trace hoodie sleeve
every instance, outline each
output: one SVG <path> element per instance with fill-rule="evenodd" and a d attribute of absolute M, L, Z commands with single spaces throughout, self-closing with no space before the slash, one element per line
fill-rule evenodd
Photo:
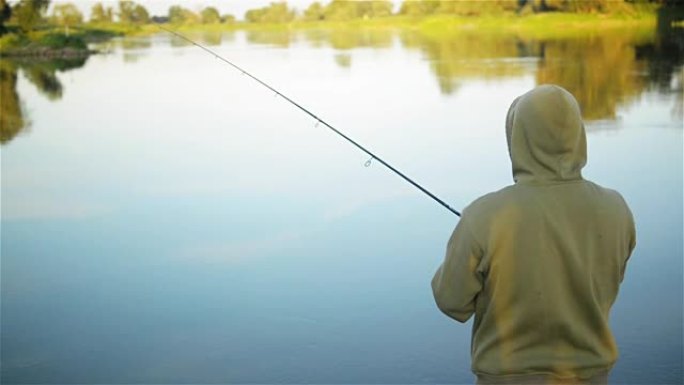
<path fill-rule="evenodd" d="M 475 311 L 475 300 L 483 285 L 483 275 L 477 270 L 482 256 L 482 251 L 475 239 L 465 219 L 461 219 L 454 231 L 448 243 L 445 260 L 436 273 L 432 281 L 432 287 L 434 298 L 439 309 L 448 316 L 460 322 L 466 322 Z"/>
<path fill-rule="evenodd" d="M 636 230 L 633 215 L 631 211 L 625 201 L 625 205 L 628 221 L 628 241 L 627 252 L 621 270 L 620 279 L 620 283 L 622 283 L 624 279 L 627 264 L 633 252 L 636 245 Z"/>

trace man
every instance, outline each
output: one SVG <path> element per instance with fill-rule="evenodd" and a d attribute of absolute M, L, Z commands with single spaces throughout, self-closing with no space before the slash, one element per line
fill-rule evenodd
<path fill-rule="evenodd" d="M 635 229 L 631 212 L 620 194 L 582 178 L 581 171 L 586 162 L 586 137 L 577 102 L 570 93 L 558 86 L 544 84 L 517 98 L 510 107 L 506 121 L 506 130 L 515 184 L 480 198 L 466 208 L 448 243 L 445 261 L 433 277 L 432 286 L 437 305 L 447 315 L 460 322 L 465 322 L 475 313 L 471 351 L 473 372 L 477 375 L 478 383 L 534 384 L 577 383 L 606 383 L 608 373 L 617 358 L 617 348 L 608 323 L 610 309 L 616 298 L 628 259 L 635 245 Z"/>

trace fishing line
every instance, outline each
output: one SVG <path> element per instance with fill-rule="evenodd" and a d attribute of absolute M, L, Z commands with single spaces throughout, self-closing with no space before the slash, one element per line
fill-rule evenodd
<path fill-rule="evenodd" d="M 212 50 L 175 31 L 166 28 L 159 25 L 156 25 L 161 29 L 170 33 L 182 39 L 203 50 L 218 59 L 226 63 L 240 72 L 254 80 L 274 93 L 274 96 L 279 96 L 310 116 L 316 121 L 316 126 L 322 124 L 334 132 L 371 157 L 363 166 L 369 167 L 374 159 L 434 200 L 454 214 L 460 217 L 461 213 L 451 207 L 442 200 L 391 165 L 340 131 L 299 104 L 266 83 Z"/>

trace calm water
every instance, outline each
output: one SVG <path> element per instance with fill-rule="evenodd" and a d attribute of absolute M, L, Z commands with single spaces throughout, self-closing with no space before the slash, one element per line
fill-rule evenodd
<path fill-rule="evenodd" d="M 444 317 L 434 305 L 429 284 L 457 218 L 376 163 L 364 169 L 367 157 L 282 100 L 206 53 L 166 35 L 116 41 L 104 47 L 109 53 L 74 62 L 0 62 L 2 81 L 2 383 L 469 383 L 473 378 L 469 370 L 470 322 L 462 326 Z M 616 383 L 681 383 L 682 377 L 683 165 L 682 42 L 665 36 L 631 31 L 559 40 L 535 40 L 467 34 L 438 38 L 385 30 L 291 32 L 242 32 L 193 36 L 264 79 L 374 151 L 459 209 L 480 195 L 512 183 L 504 132 L 504 117 L 511 100 L 539 83 L 559 83 L 577 96 L 588 121 L 589 161 L 584 176 L 621 191 L 635 212 L 639 240 L 611 319 L 622 355 L 610 378 Z"/>

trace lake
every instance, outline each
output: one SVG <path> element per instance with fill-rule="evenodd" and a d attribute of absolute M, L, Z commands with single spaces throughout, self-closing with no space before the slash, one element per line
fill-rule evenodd
<path fill-rule="evenodd" d="M 446 242 L 458 218 L 375 161 L 364 167 L 369 157 L 272 92 L 198 48 L 165 32 L 154 36 L 122 38 L 96 47 L 105 52 L 85 59 L 44 62 L 0 60 L 2 87 L 2 276 L 2 383 L 472 383 L 469 352 L 471 320 L 464 326 L 443 317 L 434 304 L 429 281 L 444 257 Z M 255 30 L 188 35 L 257 76 L 365 146 L 459 210 L 479 196 L 512 183 L 503 123 L 511 100 L 540 83 L 557 83 L 576 95 L 587 122 L 589 160 L 584 177 L 620 191 L 634 211 L 639 239 L 610 319 L 621 354 L 611 376 L 611 383 L 682 383 L 683 166 L 683 47 L 681 32 L 628 30 L 582 33 L 575 37 L 540 39 L 466 32 L 441 37 L 386 28 L 280 31 Z"/>

